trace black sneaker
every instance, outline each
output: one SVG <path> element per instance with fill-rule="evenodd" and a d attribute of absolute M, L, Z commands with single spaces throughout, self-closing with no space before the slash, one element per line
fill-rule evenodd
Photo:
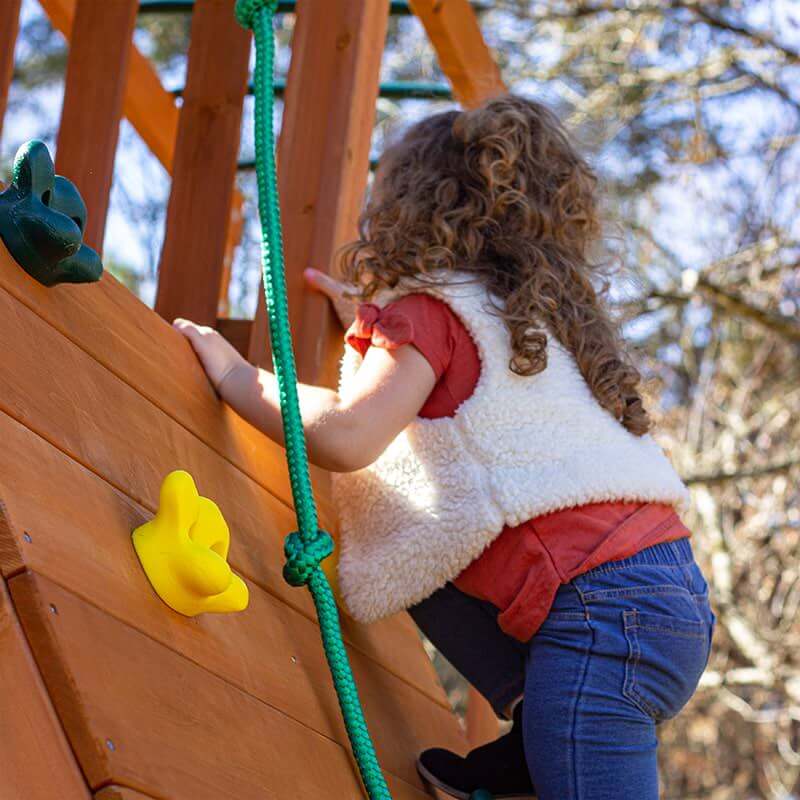
<path fill-rule="evenodd" d="M 494 741 L 473 750 L 464 758 L 445 749 L 435 748 L 426 750 L 418 757 L 417 768 L 423 780 L 458 800 L 475 800 L 479 797 L 492 797 L 496 800 L 535 800 L 535 792 L 528 771 L 524 753 L 522 729 L 522 703 L 515 708 L 513 728 L 508 733 Z"/>

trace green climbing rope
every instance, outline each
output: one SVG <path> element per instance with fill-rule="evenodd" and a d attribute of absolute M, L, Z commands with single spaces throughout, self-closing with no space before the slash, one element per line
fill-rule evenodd
<path fill-rule="evenodd" d="M 323 644 L 350 742 L 364 785 L 371 800 L 391 800 L 366 724 L 341 633 L 338 611 L 331 588 L 319 564 L 333 551 L 333 542 L 329 534 L 319 529 L 317 514 L 309 473 L 306 446 L 298 400 L 296 371 L 289 323 L 279 203 L 274 153 L 273 104 L 274 41 L 273 22 L 279 0 L 237 0 L 236 17 L 242 25 L 253 30 L 256 45 L 255 86 L 255 146 L 260 218 L 262 223 L 262 266 L 275 373 L 278 382 L 288 465 L 299 531 L 289 535 L 285 543 L 286 561 L 283 577 L 293 586 L 307 585 L 313 598 L 318 616 Z"/>

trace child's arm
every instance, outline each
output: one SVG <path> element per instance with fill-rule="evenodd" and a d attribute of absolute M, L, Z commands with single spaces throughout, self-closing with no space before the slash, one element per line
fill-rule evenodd
<path fill-rule="evenodd" d="M 359 368 L 352 391 L 343 397 L 331 389 L 303 384 L 298 385 L 301 414 L 307 439 L 309 460 L 321 468 L 345 473 L 371 464 L 398 434 L 415 418 L 434 386 L 436 379 L 435 373 L 425 357 L 411 345 L 404 345 L 393 351 L 371 346 Z M 175 321 L 175 327 L 189 339 L 217 392 L 233 409 L 276 442 L 284 444 L 276 379 L 272 373 L 249 364 L 227 341 L 214 330 L 180 319 Z"/>

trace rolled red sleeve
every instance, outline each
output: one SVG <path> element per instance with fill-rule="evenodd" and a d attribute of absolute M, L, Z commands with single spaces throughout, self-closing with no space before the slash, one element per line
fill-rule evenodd
<path fill-rule="evenodd" d="M 345 341 L 363 357 L 371 345 L 388 350 L 396 349 L 405 344 L 411 344 L 426 358 L 434 372 L 437 380 L 441 377 L 451 360 L 453 339 L 450 329 L 449 309 L 439 300 L 427 295 L 406 295 L 382 308 L 372 303 L 361 304 L 357 309 L 356 318 L 345 335 Z"/>
<path fill-rule="evenodd" d="M 376 305 L 368 303 L 363 303 L 357 308 L 356 317 L 345 336 L 347 343 L 354 348 L 363 356 L 371 345 L 390 350 L 412 342 L 414 334 L 413 323 L 405 314 L 397 312 L 392 306 L 382 309 Z"/>

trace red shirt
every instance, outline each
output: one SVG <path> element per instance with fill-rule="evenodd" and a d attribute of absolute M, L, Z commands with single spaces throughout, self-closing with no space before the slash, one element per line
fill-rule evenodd
<path fill-rule="evenodd" d="M 506 526 L 489 547 L 453 581 L 465 593 L 491 602 L 499 609 L 498 624 L 509 635 L 527 642 L 536 632 L 548 614 L 559 586 L 606 562 L 627 558 L 654 544 L 688 537 L 689 533 L 670 505 L 619 502 L 590 504 L 554 512 L 513 527 Z M 430 364 L 438 381 L 418 414 L 428 419 L 455 415 L 458 406 L 472 394 L 480 374 L 480 361 L 476 346 L 467 330 L 447 304 L 427 294 L 410 294 L 381 309 L 373 304 L 362 304 L 345 340 L 363 355 L 371 345 L 392 349 L 412 343 Z"/>

